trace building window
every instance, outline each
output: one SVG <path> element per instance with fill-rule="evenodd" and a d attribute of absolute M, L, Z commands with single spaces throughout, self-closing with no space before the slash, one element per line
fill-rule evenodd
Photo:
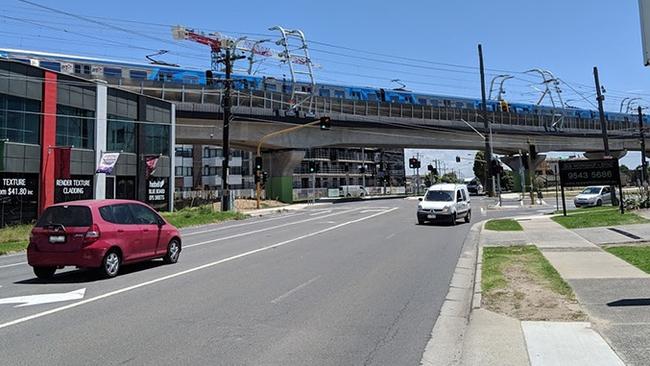
<path fill-rule="evenodd" d="M 175 176 L 179 177 L 182 176 L 183 176 L 183 167 L 181 166 L 176 166 L 175 169 Z"/>
<path fill-rule="evenodd" d="M 190 146 L 176 146 L 175 149 L 175 156 L 180 157 L 186 157 L 191 158 L 192 156 L 193 148 Z"/>
<path fill-rule="evenodd" d="M 91 69 L 90 65 L 76 64 L 74 66 L 74 72 L 77 74 L 87 74 L 87 75 L 91 73 Z"/>
<path fill-rule="evenodd" d="M 143 131 L 145 135 L 144 139 L 145 141 L 145 154 L 149 154 L 158 155 L 156 154 L 169 155 L 169 125 L 162 125 L 158 124 L 146 123 L 144 126 Z"/>
<path fill-rule="evenodd" d="M 5 139 L 11 142 L 38 144 L 40 140 L 40 110 L 41 104 L 39 101 L 0 94 L 0 139 Z"/>
<path fill-rule="evenodd" d="M 135 152 L 135 123 L 120 117 L 112 115 L 108 115 L 107 128 L 107 150 L 110 151 Z"/>
<path fill-rule="evenodd" d="M 57 110 L 56 142 L 57 146 L 71 146 L 79 148 L 90 149 L 94 149 L 94 112 L 87 110 L 73 107 L 58 105 Z"/>

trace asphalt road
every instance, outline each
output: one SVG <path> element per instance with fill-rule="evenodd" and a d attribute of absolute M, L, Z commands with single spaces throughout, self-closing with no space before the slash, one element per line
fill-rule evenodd
<path fill-rule="evenodd" d="M 416 202 L 402 199 L 318 206 L 298 212 L 184 230 L 182 257 L 176 265 L 164 265 L 159 261 L 124 267 L 122 275 L 110 280 L 99 279 L 87 271 L 67 270 L 46 283 L 35 279 L 22 254 L 0 258 L 0 365 L 110 365 L 133 364 L 177 365 L 192 364 L 229 365 L 418 365 L 443 301 L 465 237 L 472 225 L 444 226 L 415 224 Z M 70 292 L 85 289 L 84 299 L 19 307 L 1 302 L 9 297 Z M 473 223 L 487 218 L 484 200 L 475 198 Z M 500 211 L 497 215 L 512 215 L 514 211 Z"/>

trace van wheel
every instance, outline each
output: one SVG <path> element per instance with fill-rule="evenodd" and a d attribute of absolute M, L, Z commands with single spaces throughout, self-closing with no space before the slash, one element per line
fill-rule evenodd
<path fill-rule="evenodd" d="M 35 274 L 37 278 L 42 279 L 50 279 L 53 277 L 56 270 L 56 267 L 33 267 L 34 274 Z"/>
<path fill-rule="evenodd" d="M 102 261 L 102 266 L 100 269 L 101 273 L 104 277 L 109 278 L 115 277 L 118 273 L 120 269 L 121 265 L 121 258 L 118 252 L 113 249 L 108 252 L 104 257 Z"/>
<path fill-rule="evenodd" d="M 451 219 L 450 225 L 455 226 L 457 223 L 457 216 L 456 213 L 452 214 Z"/>
<path fill-rule="evenodd" d="M 471 220 L 471 210 L 468 210 L 468 211 L 466 215 L 464 221 L 465 219 L 465 223 L 469 223 Z"/>
<path fill-rule="evenodd" d="M 173 264 L 177 262 L 179 258 L 181 250 L 181 246 L 180 242 L 176 239 L 172 239 L 168 245 L 167 253 L 166 254 L 163 258 L 163 262 L 166 264 Z"/>

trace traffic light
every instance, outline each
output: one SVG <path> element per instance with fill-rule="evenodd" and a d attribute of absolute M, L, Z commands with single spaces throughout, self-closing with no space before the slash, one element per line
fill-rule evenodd
<path fill-rule="evenodd" d="M 206 85 L 209 86 L 213 86 L 214 84 L 214 79 L 212 70 L 206 70 L 205 73 L 206 81 Z"/>
<path fill-rule="evenodd" d="M 256 158 L 255 156 L 255 169 L 254 169 L 256 173 L 262 170 L 263 166 L 262 162 L 263 162 L 262 158 L 261 156 L 257 156 Z"/>
<path fill-rule="evenodd" d="M 318 169 L 317 165 L 315 161 L 309 161 L 308 170 L 309 173 L 316 173 Z"/>
<path fill-rule="evenodd" d="M 438 176 L 439 174 L 437 169 L 435 167 L 432 171 L 432 173 L 434 176 Z"/>
<path fill-rule="evenodd" d="M 320 117 L 320 129 L 323 130 L 329 130 L 331 126 L 331 121 L 330 117 L 326 117 L 326 116 L 324 117 Z"/>
<path fill-rule="evenodd" d="M 456 162 L 459 163 L 461 162 L 461 160 L 460 156 L 456 156 Z"/>
<path fill-rule="evenodd" d="M 433 172 L 434 168 L 432 164 L 430 164 L 427 166 L 427 170 L 431 172 Z"/>
<path fill-rule="evenodd" d="M 363 174 L 367 171 L 366 170 L 365 164 L 363 164 L 359 166 L 359 171 L 362 175 Z"/>
<path fill-rule="evenodd" d="M 409 168 L 411 169 L 415 169 L 415 162 L 418 160 L 415 158 L 409 158 Z"/>
<path fill-rule="evenodd" d="M 415 168 L 418 169 L 421 167 L 421 163 L 420 161 L 416 159 L 415 162 Z"/>

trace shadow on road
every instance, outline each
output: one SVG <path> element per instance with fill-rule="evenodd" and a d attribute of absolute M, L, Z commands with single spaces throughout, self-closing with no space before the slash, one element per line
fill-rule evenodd
<path fill-rule="evenodd" d="M 44 280 L 36 278 L 36 277 L 24 280 L 14 282 L 14 284 L 35 285 L 58 283 L 60 284 L 69 283 L 86 283 L 93 282 L 105 279 L 97 269 L 79 269 L 78 270 L 68 271 L 57 274 L 51 279 Z M 162 266 L 165 264 L 162 260 L 153 260 L 129 265 L 123 265 L 119 272 L 118 277 Z"/>

